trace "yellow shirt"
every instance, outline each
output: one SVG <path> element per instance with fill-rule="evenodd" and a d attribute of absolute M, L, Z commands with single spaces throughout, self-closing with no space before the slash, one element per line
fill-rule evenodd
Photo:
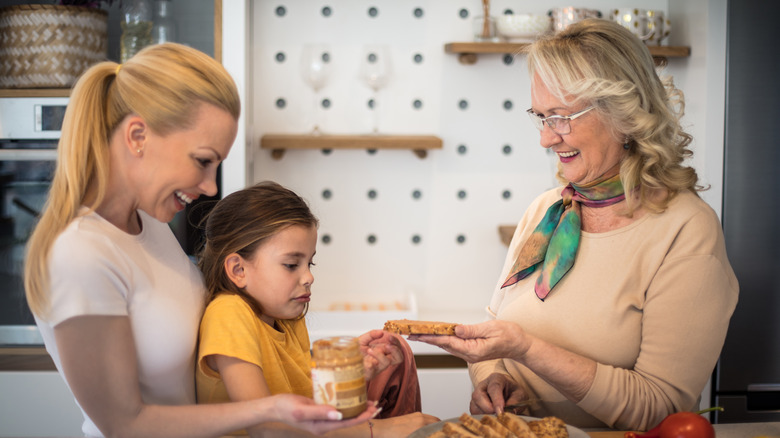
<path fill-rule="evenodd" d="M 260 320 L 245 301 L 237 295 L 225 293 L 217 296 L 206 308 L 200 327 L 200 340 L 196 372 L 197 397 L 199 403 L 217 403 L 230 401 L 220 375 L 209 367 L 204 358 L 209 355 L 218 354 L 237 358 L 259 366 L 263 371 L 266 382 L 272 394 L 291 393 L 312 397 L 312 382 L 310 374 L 311 357 L 308 331 L 304 319 L 294 320 L 276 320 L 277 330 Z"/>

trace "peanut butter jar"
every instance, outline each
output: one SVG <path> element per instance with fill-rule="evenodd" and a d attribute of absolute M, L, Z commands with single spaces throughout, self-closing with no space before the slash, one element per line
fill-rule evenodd
<path fill-rule="evenodd" d="M 313 399 L 320 404 L 330 404 L 340 411 L 345 419 L 355 417 L 365 410 L 367 406 L 366 381 L 364 373 L 363 358 L 357 338 L 351 337 L 333 337 L 314 341 L 312 349 L 312 361 L 311 372 L 313 384 Z"/>

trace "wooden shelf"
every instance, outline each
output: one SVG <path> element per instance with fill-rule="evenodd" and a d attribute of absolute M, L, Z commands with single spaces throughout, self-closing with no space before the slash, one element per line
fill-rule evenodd
<path fill-rule="evenodd" d="M 502 242 L 505 246 L 509 246 L 509 245 L 514 234 L 516 229 L 516 225 L 499 225 L 498 228 L 499 235 Z"/>
<path fill-rule="evenodd" d="M 460 63 L 470 65 L 476 63 L 478 54 L 518 54 L 530 43 L 486 42 L 453 42 L 445 44 L 444 49 L 446 53 L 458 54 Z M 690 56 L 690 47 L 678 46 L 647 46 L 657 63 L 665 63 L 668 57 L 686 57 Z"/>
<path fill-rule="evenodd" d="M 59 88 L 23 89 L 0 89 L 0 97 L 70 97 L 71 88 Z"/>
<path fill-rule="evenodd" d="M 53 361 L 47 352 L 44 347 L 33 347 L 15 346 L 13 347 L 0 347 L 0 371 L 55 371 L 56 369 Z"/>
<path fill-rule="evenodd" d="M 441 149 L 443 143 L 440 137 L 420 135 L 415 136 L 397 135 L 327 135 L 287 134 L 266 134 L 261 137 L 261 149 L 271 149 L 273 159 L 281 159 L 287 149 L 365 149 L 369 150 L 380 149 L 404 149 L 411 150 L 420 158 L 425 158 L 429 149 Z"/>

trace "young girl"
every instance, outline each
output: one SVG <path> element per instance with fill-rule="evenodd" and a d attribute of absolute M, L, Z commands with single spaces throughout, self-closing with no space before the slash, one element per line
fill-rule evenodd
<path fill-rule="evenodd" d="M 283 393 L 291 393 L 312 397 L 310 340 L 304 318 L 311 296 L 311 286 L 314 280 L 311 269 L 316 248 L 318 222 L 303 199 L 291 191 L 275 183 L 265 182 L 229 195 L 219 202 L 209 214 L 206 226 L 206 239 L 199 262 L 210 297 L 200 328 L 200 342 L 196 375 L 198 398 L 200 403 L 250 400 Z M 380 330 L 373 330 L 359 337 L 368 381 L 391 365 L 399 364 L 403 358 L 400 339 Z M 373 420 L 369 425 L 363 424 L 334 431 L 331 436 L 405 436 L 417 429 L 439 419 L 413 411 L 413 406 L 407 415 Z M 253 436 L 261 430 L 256 427 L 247 431 Z"/>

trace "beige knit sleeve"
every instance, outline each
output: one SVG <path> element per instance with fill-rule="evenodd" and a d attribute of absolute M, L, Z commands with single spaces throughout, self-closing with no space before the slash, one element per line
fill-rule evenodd
<path fill-rule="evenodd" d="M 696 410 L 696 403 L 714 368 L 724 342 L 730 317 L 736 305 L 738 294 L 737 280 L 727 259 L 720 224 L 714 214 L 699 213 L 682 227 L 646 292 L 642 321 L 640 354 L 632 370 L 599 363 L 593 384 L 588 393 L 578 406 L 612 427 L 619 429 L 644 429 L 655 426 L 669 413 L 682 410 Z"/>

